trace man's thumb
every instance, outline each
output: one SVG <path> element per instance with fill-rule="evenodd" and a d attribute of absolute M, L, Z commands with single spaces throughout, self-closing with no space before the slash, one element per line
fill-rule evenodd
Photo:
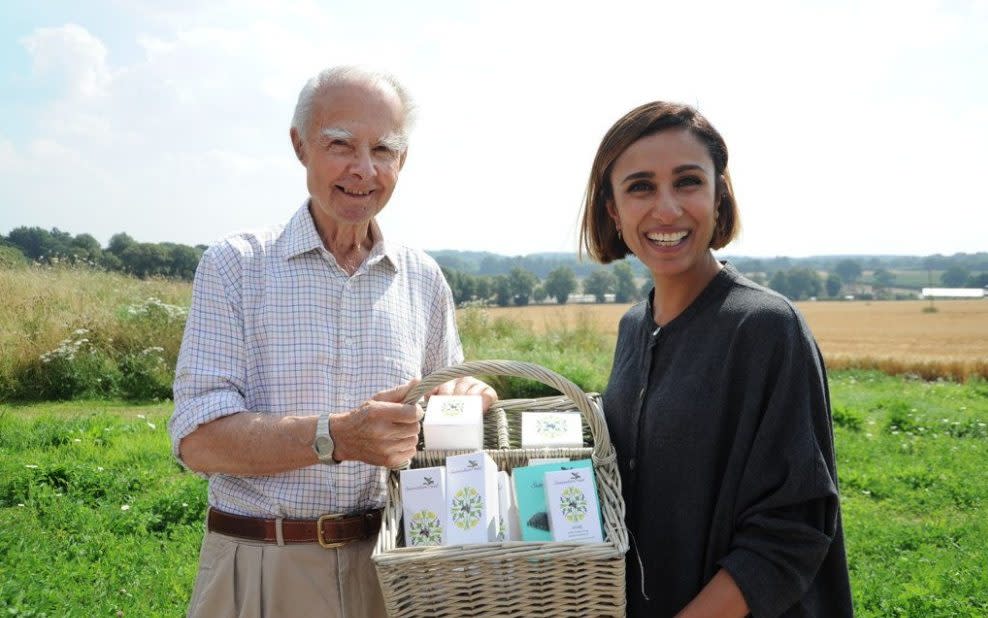
<path fill-rule="evenodd" d="M 420 379 L 416 378 L 405 384 L 399 385 L 391 389 L 380 391 L 372 397 L 372 400 L 384 402 L 403 403 L 411 390 L 420 383 Z"/>

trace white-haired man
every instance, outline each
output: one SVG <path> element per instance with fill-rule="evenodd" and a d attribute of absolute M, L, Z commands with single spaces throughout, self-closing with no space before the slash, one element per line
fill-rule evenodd
<path fill-rule="evenodd" d="M 290 131 L 295 154 L 306 170 L 309 198 L 284 227 L 233 236 L 207 250 L 200 263 L 175 378 L 175 412 L 169 423 L 174 454 L 189 468 L 209 477 L 209 514 L 189 616 L 384 616 L 383 601 L 370 557 L 385 497 L 385 469 L 402 464 L 414 454 L 422 408 L 401 403 L 416 378 L 462 359 L 451 294 L 436 263 L 423 253 L 385 242 L 374 219 L 391 197 L 407 153 L 407 135 L 412 105 L 403 87 L 391 76 L 346 66 L 323 71 L 302 88 Z M 442 386 L 439 392 L 482 394 L 488 406 L 497 396 L 485 383 L 469 378 Z"/>

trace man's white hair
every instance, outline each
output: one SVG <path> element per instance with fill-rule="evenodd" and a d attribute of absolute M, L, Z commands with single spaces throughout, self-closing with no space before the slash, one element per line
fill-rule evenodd
<path fill-rule="evenodd" d="M 407 136 L 412 126 L 414 118 L 414 103 L 405 87 L 392 75 L 388 73 L 350 65 L 344 65 L 325 69 L 308 80 L 300 92 L 293 116 L 291 125 L 303 140 L 308 134 L 312 111 L 317 96 L 325 92 L 328 88 L 346 83 L 385 84 L 393 89 L 402 104 L 403 116 L 399 131 L 402 138 L 407 142 Z"/>

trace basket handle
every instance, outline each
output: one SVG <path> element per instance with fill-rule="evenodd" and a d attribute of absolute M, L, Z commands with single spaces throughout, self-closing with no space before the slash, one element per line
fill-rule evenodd
<path fill-rule="evenodd" d="M 592 460 L 597 464 L 610 463 L 617 458 L 611 443 L 602 410 L 582 389 L 566 378 L 537 364 L 527 362 L 506 360 L 468 361 L 437 370 L 422 379 L 420 383 L 407 394 L 405 404 L 415 403 L 427 393 L 444 383 L 457 378 L 479 375 L 497 375 L 531 379 L 555 388 L 570 399 L 580 411 L 590 430 L 594 440 Z"/>

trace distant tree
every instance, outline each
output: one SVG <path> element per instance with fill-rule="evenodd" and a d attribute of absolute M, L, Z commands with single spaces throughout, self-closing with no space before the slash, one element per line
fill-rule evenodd
<path fill-rule="evenodd" d="M 785 296 L 790 297 L 789 284 L 788 278 L 786 272 L 782 270 L 778 270 L 773 275 L 769 281 L 768 286 L 773 290 Z"/>
<path fill-rule="evenodd" d="M 954 287 L 963 287 L 969 276 L 968 269 L 958 265 L 953 265 L 946 269 L 941 275 L 941 281 L 944 286 L 953 288 Z"/>
<path fill-rule="evenodd" d="M 7 240 L 11 245 L 15 246 L 28 258 L 32 260 L 39 260 L 56 252 L 56 244 L 50 232 L 40 227 L 22 227 L 14 228 L 7 236 Z"/>
<path fill-rule="evenodd" d="M 111 236 L 108 245 L 107 250 L 118 257 L 122 257 L 124 251 L 133 246 L 137 245 L 136 241 L 126 233 L 118 233 Z"/>
<path fill-rule="evenodd" d="M 152 243 L 137 243 L 125 249 L 120 257 L 126 271 L 142 278 L 169 274 L 171 265 L 171 257 L 167 248 L 161 245 Z"/>
<path fill-rule="evenodd" d="M 614 265 L 613 272 L 615 278 L 615 302 L 620 303 L 626 303 L 636 298 L 638 290 L 634 280 L 634 275 L 631 266 L 626 262 L 622 261 Z"/>
<path fill-rule="evenodd" d="M 546 299 L 548 295 L 543 285 L 537 285 L 533 291 L 532 297 L 535 302 L 541 303 Z"/>
<path fill-rule="evenodd" d="M 798 267 L 789 270 L 786 276 L 788 280 L 789 292 L 788 297 L 794 300 L 802 300 L 820 295 L 822 285 L 819 274 L 813 269 L 802 267 Z"/>
<path fill-rule="evenodd" d="M 197 267 L 203 253 L 192 247 L 187 245 L 179 244 L 161 243 L 167 250 L 170 256 L 171 263 L 168 275 L 187 280 L 193 279 Z"/>
<path fill-rule="evenodd" d="M 75 259 L 98 263 L 102 254 L 102 249 L 100 244 L 91 234 L 77 234 L 70 242 L 70 250 L 71 254 Z"/>
<path fill-rule="evenodd" d="M 599 304 L 606 301 L 605 295 L 613 292 L 616 284 L 616 278 L 609 270 L 599 269 L 592 273 L 583 282 L 583 289 L 584 293 L 593 295 Z"/>
<path fill-rule="evenodd" d="M 565 304 L 572 293 L 576 290 L 577 282 L 574 274 L 572 270 L 564 265 L 555 269 L 548 274 L 544 283 L 544 288 L 548 296 L 555 298 L 558 304 Z"/>
<path fill-rule="evenodd" d="M 861 265 L 857 260 L 851 259 L 842 259 L 834 266 L 834 271 L 841 277 L 842 281 L 850 283 L 856 282 L 861 277 L 862 271 Z"/>
<path fill-rule="evenodd" d="M 649 277 L 644 281 L 639 290 L 639 298 L 647 298 L 651 292 L 654 285 L 653 280 Z"/>
<path fill-rule="evenodd" d="M 495 302 L 498 306 L 505 307 L 511 305 L 511 289 L 507 275 L 496 275 L 492 281 L 492 287 L 495 297 Z"/>
<path fill-rule="evenodd" d="M 835 273 L 829 273 L 825 281 L 825 287 L 828 298 L 836 298 L 840 293 L 843 283 L 839 275 Z"/>
<path fill-rule="evenodd" d="M 520 267 L 516 267 L 511 270 L 508 276 L 509 287 L 511 295 L 515 305 L 522 306 L 529 304 L 530 299 L 534 289 L 539 282 L 538 278 L 532 273 Z"/>
<path fill-rule="evenodd" d="M 487 276 L 474 275 L 475 288 L 474 293 L 477 300 L 485 302 L 493 295 L 492 278 Z"/>
<path fill-rule="evenodd" d="M 965 287 L 979 288 L 988 287 L 988 272 L 983 272 L 979 274 L 971 274 L 965 284 Z"/>

